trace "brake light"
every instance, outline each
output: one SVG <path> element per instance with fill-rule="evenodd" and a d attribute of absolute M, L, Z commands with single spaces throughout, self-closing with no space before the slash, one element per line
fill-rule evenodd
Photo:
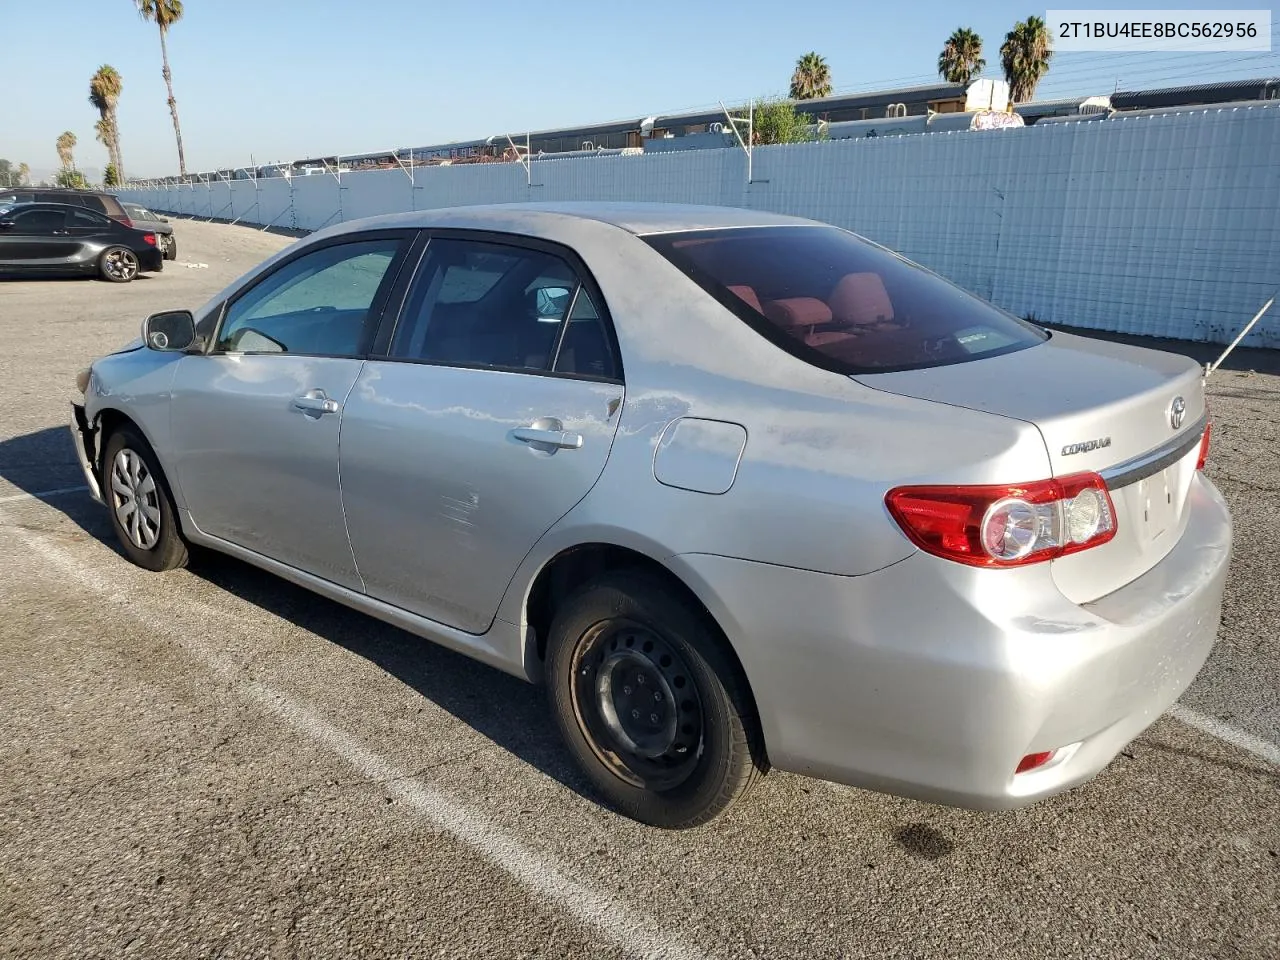
<path fill-rule="evenodd" d="M 1196 469 L 1199 471 L 1205 468 L 1210 447 L 1211 424 L 1207 422 L 1201 439 Z"/>
<path fill-rule="evenodd" d="M 1040 562 L 1104 544 L 1116 536 L 1115 510 L 1103 479 L 1090 471 L 1061 478 L 1014 485 L 924 486 L 894 488 L 886 496 L 886 506 L 906 535 L 920 548 L 936 556 L 973 566 L 1008 567 Z"/>
<path fill-rule="evenodd" d="M 120 218 L 119 223 L 120 222 L 125 226 L 129 228 L 133 228 L 134 226 L 133 221 L 129 217 L 125 216 L 125 217 Z"/>
<path fill-rule="evenodd" d="M 143 236 L 144 242 L 151 246 L 156 246 L 157 242 L 156 234 L 150 233 Z"/>

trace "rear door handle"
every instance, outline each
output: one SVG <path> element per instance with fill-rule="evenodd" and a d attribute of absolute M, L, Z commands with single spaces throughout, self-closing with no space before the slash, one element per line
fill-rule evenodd
<path fill-rule="evenodd" d="M 577 449 L 583 447 L 583 437 L 579 434 L 564 432 L 559 421 L 552 421 L 552 425 L 521 427 L 512 430 L 512 436 L 517 440 L 547 451 L 558 449 Z M 534 423 L 545 423 L 552 418 L 544 418 Z"/>
<path fill-rule="evenodd" d="M 314 413 L 318 415 L 338 413 L 341 407 L 337 401 L 324 396 L 322 392 L 313 391 L 322 395 L 316 396 L 311 394 L 295 397 L 292 401 L 292 405 L 297 409 L 306 413 Z"/>

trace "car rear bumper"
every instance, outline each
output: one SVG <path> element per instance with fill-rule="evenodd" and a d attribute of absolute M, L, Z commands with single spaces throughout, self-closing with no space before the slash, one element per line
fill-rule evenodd
<path fill-rule="evenodd" d="M 164 268 L 164 264 L 163 251 L 158 247 L 138 252 L 140 268 L 143 272 L 161 272 Z"/>
<path fill-rule="evenodd" d="M 1190 684 L 1208 656 L 1217 633 L 1231 541 L 1231 521 L 1222 497 L 1203 474 L 1196 475 L 1188 498 L 1189 520 L 1180 542 L 1158 565 L 1121 589 L 1090 604 L 1074 605 L 1057 591 L 1045 565 L 995 571 L 971 568 L 919 553 L 876 573 L 849 578 L 705 555 L 676 556 L 670 564 L 698 592 L 731 638 L 755 694 L 771 762 L 778 768 L 922 799 L 978 809 L 1010 809 L 1062 791 L 1093 777 L 1132 739 L 1158 718 Z M 1056 756 L 1042 768 L 1015 775 L 1019 760 L 1028 754 L 1054 750 Z"/>

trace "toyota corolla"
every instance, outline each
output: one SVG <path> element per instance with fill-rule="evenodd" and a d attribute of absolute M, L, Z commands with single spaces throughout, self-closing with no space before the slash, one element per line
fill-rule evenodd
<path fill-rule="evenodd" d="M 1182 694 L 1206 659 L 1218 627 L 1232 528 L 1222 497 L 1202 472 L 1210 438 L 1201 369 L 1179 356 L 1047 331 L 1003 312 L 890 251 L 834 226 L 758 212 L 673 205 L 564 204 L 475 207 L 380 217 L 324 229 L 272 257 L 198 309 L 147 318 L 140 340 L 82 373 L 72 431 L 92 493 L 105 503 L 124 554 L 150 571 L 181 567 L 191 544 L 218 550 L 549 689 L 550 719 L 602 798 L 630 817 L 666 828 L 694 826 L 720 814 L 770 767 L 973 809 L 1014 808 L 1089 780 Z"/>

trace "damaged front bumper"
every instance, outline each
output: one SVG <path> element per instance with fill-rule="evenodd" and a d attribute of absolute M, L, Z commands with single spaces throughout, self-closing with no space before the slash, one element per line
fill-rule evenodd
<path fill-rule="evenodd" d="M 70 430 L 77 457 L 86 481 L 91 497 L 99 503 L 105 503 L 102 494 L 97 466 L 98 451 L 97 446 L 98 431 L 89 424 L 84 406 L 72 402 L 72 416 L 70 424 Z"/>

